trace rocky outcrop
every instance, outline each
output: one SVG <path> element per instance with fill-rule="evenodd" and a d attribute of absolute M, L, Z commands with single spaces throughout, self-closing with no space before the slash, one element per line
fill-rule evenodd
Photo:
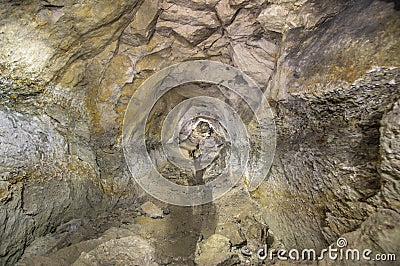
<path fill-rule="evenodd" d="M 200 255 L 196 258 L 195 262 L 199 265 L 212 265 L 210 264 L 222 265 L 220 264 L 231 265 L 235 263 L 232 261 L 232 254 L 230 254 L 230 248 L 231 244 L 228 238 L 218 234 L 214 234 L 208 238 L 201 246 L 199 251 Z"/>
<path fill-rule="evenodd" d="M 73 265 L 77 266 L 82 265 L 126 265 L 128 264 L 133 265 L 159 265 L 154 260 L 154 249 L 145 239 L 135 236 L 129 236 L 117 239 L 113 239 L 100 245 L 95 249 L 87 253 L 83 253 Z"/>
<path fill-rule="evenodd" d="M 11 263 L 23 253 L 25 247 L 31 243 L 35 238 L 50 232 L 60 224 L 71 219 L 97 216 L 97 210 L 106 210 L 108 205 L 103 202 L 105 198 L 99 184 L 94 152 L 88 144 L 90 138 L 87 125 L 82 119 L 74 120 L 72 110 L 67 112 L 58 106 L 48 105 L 47 112 L 37 112 L 35 105 L 29 105 L 41 96 L 19 94 L 11 103 L 11 108 L 7 108 L 0 111 L 1 124 L 0 129 L 0 162 L 1 166 L 0 179 L 0 202 L 1 238 L 8 240 L 0 242 L 0 256 L 3 264 Z"/>
<path fill-rule="evenodd" d="M 351 84 L 375 66 L 397 66 L 399 61 L 398 54 L 397 38 L 393 38 L 399 33 L 399 22 L 393 3 L 387 3 L 380 1 L 363 1 L 359 2 L 347 1 L 337 1 L 335 5 L 318 3 L 308 0 L 298 11 L 298 19 L 303 22 L 296 23 L 297 27 L 287 30 L 282 47 L 275 74 L 268 86 L 268 92 L 271 97 L 278 100 L 286 99 L 292 94 L 305 94 L 329 90 Z M 368 22 L 372 17 L 380 23 L 374 23 Z"/>
<path fill-rule="evenodd" d="M 74 62 L 90 58 L 101 52 L 105 47 L 118 38 L 126 27 L 131 21 L 141 2 L 137 1 L 128 2 L 120 1 L 112 3 L 105 1 L 94 2 L 86 1 L 81 3 L 74 1 L 42 1 L 31 3 L 21 1 L 11 2 L 2 1 L 2 12 L 0 16 L 2 21 L 1 32 L 3 38 L 0 58 L 4 62 L 12 62 L 15 67 L 19 67 L 32 74 L 45 80 L 49 80 L 60 74 Z"/>
<path fill-rule="evenodd" d="M 393 105 L 392 109 L 385 114 L 381 122 L 380 133 L 380 169 L 378 169 L 381 176 L 382 187 L 381 191 L 383 199 L 385 203 L 385 207 L 392 209 L 399 212 L 400 206 L 398 195 L 399 193 L 399 176 L 400 164 L 398 150 L 399 152 L 400 138 L 399 134 L 400 124 L 400 119 L 399 115 L 400 107 L 400 102 L 398 101 Z M 391 82 L 395 82 L 393 79 Z"/>
<path fill-rule="evenodd" d="M 83 91 L 68 90 L 82 81 L 82 68 L 85 60 L 99 53 L 120 35 L 123 28 L 130 23 L 140 2 L 110 4 L 105 2 L 77 3 L 73 1 L 43 1 L 32 3 L 20 1 L 12 2 L 2 1 L 0 15 L 2 23 L 0 27 L 2 48 L 0 52 L 1 66 L 1 117 L 0 150 L 1 157 L 0 170 L 1 196 L 0 218 L 1 222 L 0 239 L 8 239 L 0 244 L 0 264 L 13 264 L 23 253 L 25 248 L 36 238 L 52 231 L 60 224 L 75 218 L 93 218 L 113 205 L 116 201 L 104 200 L 108 197 L 104 192 L 99 177 L 100 171 L 91 140 L 91 125 Z M 60 82 L 67 86 L 56 86 L 48 81 L 57 79 L 71 65 L 71 75 L 64 75 Z"/>
<path fill-rule="evenodd" d="M 380 195 L 385 182 L 380 169 L 380 124 L 384 114 L 393 108 L 393 103 L 399 98 L 398 87 L 398 68 L 374 68 L 375 65 L 397 66 L 399 62 L 395 36 L 399 31 L 399 20 L 394 18 L 396 12 L 393 8 L 393 4 L 376 1 L 366 1 L 355 5 L 348 1 L 339 1 L 336 7 L 307 2 L 299 10 L 299 16 L 311 6 L 316 7 L 313 17 L 325 17 L 311 27 L 306 25 L 291 29 L 290 25 L 286 27 L 281 53 L 274 76 L 268 86 L 267 93 L 278 100 L 276 108 L 278 139 L 274 165 L 268 178 L 259 192 L 264 195 L 261 200 L 265 206 L 267 222 L 287 247 L 325 247 L 342 234 L 357 229 L 369 215 L 373 215 L 377 209 L 387 205 Z M 367 18 L 374 17 L 379 18 L 382 24 L 366 23 Z M 357 16 L 355 21 L 347 18 Z M 293 213 L 290 209 L 300 210 Z M 325 16 L 324 12 L 332 15 Z"/>
<path fill-rule="evenodd" d="M 93 234 L 92 239 L 86 240 L 84 236 L 84 232 L 91 229 L 90 226 L 83 225 L 81 229 L 64 233 L 56 233 L 51 236 L 48 236 L 42 239 L 38 238 L 28 250 L 31 254 L 26 256 L 17 264 L 22 265 L 87 265 L 124 265 L 128 264 L 133 265 L 160 265 L 155 262 L 155 248 L 146 240 L 138 235 L 132 230 L 126 228 L 116 227 L 112 227 L 96 238 Z M 57 246 L 48 245 L 58 242 L 60 245 L 66 237 L 70 240 L 68 246 Z M 31 247 L 37 248 L 35 255 Z M 45 251 L 44 255 L 39 253 Z"/>
<path fill-rule="evenodd" d="M 397 84 L 398 70 L 381 69 L 368 74 L 352 86 L 328 92 L 292 96 L 290 100 L 279 102 L 276 107 L 278 117 L 276 121 L 279 133 L 274 165 L 269 176 L 257 193 L 262 193 L 261 202 L 265 206 L 266 220 L 278 237 L 289 247 L 323 247 L 332 242 L 343 233 L 357 229 L 366 218 L 375 212 L 377 207 L 385 205 L 380 198 L 382 178 L 378 171 L 380 163 L 379 148 L 379 138 L 380 122 L 384 114 L 392 108 L 393 100 L 399 97 Z M 301 210 L 294 212 L 289 210 Z"/>

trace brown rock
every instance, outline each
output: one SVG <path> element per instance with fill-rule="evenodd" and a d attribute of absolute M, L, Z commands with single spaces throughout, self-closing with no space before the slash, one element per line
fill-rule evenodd
<path fill-rule="evenodd" d="M 233 246 L 237 246 L 243 244 L 246 240 L 244 236 L 241 232 L 237 224 L 230 222 L 232 223 L 228 223 L 220 224 L 218 225 L 215 231 L 216 234 L 219 234 L 228 238 Z"/>
<path fill-rule="evenodd" d="M 194 10 L 184 6 L 172 5 L 160 15 L 160 20 L 157 24 L 157 32 L 169 34 L 167 33 L 173 32 L 184 38 L 187 41 L 195 45 L 204 40 L 208 38 L 216 29 L 219 25 L 218 19 L 214 13 L 206 11 Z"/>
<path fill-rule="evenodd" d="M 162 218 L 164 217 L 162 209 L 157 206 L 153 203 L 148 201 L 148 202 L 143 203 L 140 207 L 140 211 L 145 215 L 152 218 L 156 219 L 157 218 Z"/>
<path fill-rule="evenodd" d="M 285 31 L 286 19 L 288 15 L 290 10 L 286 7 L 282 5 L 272 4 L 267 7 L 267 8 L 263 10 L 257 19 L 265 30 L 273 31 L 275 32 L 282 33 Z"/>
<path fill-rule="evenodd" d="M 87 253 L 83 252 L 77 261 L 73 265 L 77 266 L 90 265 L 138 265 L 158 265 L 155 261 L 154 255 L 155 251 L 153 247 L 148 242 L 142 238 L 137 236 L 131 236 L 118 239 L 113 239 L 108 241 Z"/>
<path fill-rule="evenodd" d="M 200 254 L 195 257 L 195 262 L 200 265 L 232 265 L 232 262 L 237 260 L 237 257 L 233 255 L 230 251 L 230 243 L 229 239 L 219 234 L 215 234 L 210 236 L 207 240 L 200 244 L 200 249 L 195 253 Z"/>

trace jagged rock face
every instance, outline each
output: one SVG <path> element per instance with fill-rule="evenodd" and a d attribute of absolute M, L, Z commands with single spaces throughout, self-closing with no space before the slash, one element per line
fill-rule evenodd
<path fill-rule="evenodd" d="M 327 92 L 293 96 L 289 101 L 279 102 L 276 107 L 278 117 L 276 121 L 279 132 L 276 158 L 269 177 L 259 190 L 262 195 L 261 200 L 266 207 L 266 219 L 277 235 L 288 243 L 294 243 L 305 248 L 313 245 L 321 247 L 333 242 L 340 235 L 349 231 L 356 230 L 365 219 L 379 208 L 387 205 L 379 193 L 389 193 L 389 187 L 393 187 L 393 183 L 386 188 L 380 168 L 382 158 L 379 147 L 383 144 L 379 136 L 380 122 L 384 114 L 390 111 L 394 100 L 399 98 L 398 85 L 390 83 L 398 79 L 398 72 L 386 69 L 369 73 L 353 85 Z M 286 218 L 291 222 L 285 223 Z"/>
<path fill-rule="evenodd" d="M 94 217 L 115 205 L 134 208 L 141 194 L 127 169 L 121 147 L 122 120 L 128 101 L 137 88 L 152 74 L 167 66 L 187 60 L 208 59 L 236 66 L 255 80 L 273 105 L 278 137 L 274 164 L 267 179 L 252 196 L 261 203 L 263 216 L 278 239 L 287 247 L 321 249 L 343 234 L 355 245 L 365 246 L 371 241 L 383 252 L 398 251 L 398 245 L 385 243 L 400 243 L 396 221 L 399 214 L 399 103 L 399 50 L 400 22 L 397 1 L 363 0 L 359 1 L 269 0 L 212 0 L 50 1 L 0 1 L 0 240 L 0 264 L 14 264 L 33 239 L 52 231 L 60 224 L 75 218 Z M 184 89 L 160 103 L 160 110 L 170 110 L 177 101 L 189 96 L 192 89 Z M 373 234 L 386 218 L 392 223 L 379 234 Z M 211 86 L 202 86 L 206 93 L 214 94 L 216 89 Z M 150 137 L 157 140 L 159 133 L 150 131 Z M 158 127 L 159 120 L 155 117 L 152 129 Z"/>

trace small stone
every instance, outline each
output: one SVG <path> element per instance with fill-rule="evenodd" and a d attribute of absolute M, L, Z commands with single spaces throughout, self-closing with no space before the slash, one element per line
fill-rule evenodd
<path fill-rule="evenodd" d="M 218 225 L 215 232 L 224 236 L 228 238 L 231 242 L 233 246 L 238 246 L 244 243 L 246 240 L 244 236 L 241 232 L 239 228 L 236 224 L 232 223 L 226 223 Z"/>
<path fill-rule="evenodd" d="M 170 212 L 169 208 L 164 207 L 163 209 L 162 207 L 163 214 L 165 215 L 169 215 L 170 213 Z"/>
<path fill-rule="evenodd" d="M 156 219 L 159 218 L 163 218 L 163 210 L 157 206 L 153 203 L 149 201 L 141 205 L 140 208 L 141 212 L 146 216 Z"/>

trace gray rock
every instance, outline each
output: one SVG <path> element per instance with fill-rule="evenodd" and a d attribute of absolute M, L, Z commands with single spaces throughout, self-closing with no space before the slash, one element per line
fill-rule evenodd
<path fill-rule="evenodd" d="M 72 225 L 56 239 L 51 234 L 61 225 L 75 219 L 98 219 L 111 207 L 136 208 L 144 192 L 138 189 L 126 165 L 121 145 L 122 122 L 127 104 L 133 93 L 148 77 L 161 69 L 178 62 L 202 59 L 214 60 L 238 67 L 258 83 L 273 106 L 278 134 L 278 145 L 274 165 L 262 186 L 250 194 L 244 192 L 244 184 L 239 184 L 226 198 L 214 203 L 218 211 L 215 218 L 220 224 L 237 223 L 245 234 L 251 248 L 261 245 L 264 219 L 274 232 L 274 237 L 288 248 L 324 248 L 341 236 L 347 236 L 356 247 L 376 243 L 376 250 L 398 252 L 397 225 L 399 206 L 399 114 L 398 72 L 399 52 L 399 35 L 398 4 L 392 1 L 245 0 L 209 0 L 69 1 L 50 0 L 46 1 L 2 1 L 0 12 L 0 224 L 0 264 L 15 264 L 28 246 L 36 240 L 53 238 L 48 248 L 55 250 L 70 242 L 63 240 L 83 230 Z M 186 83 L 177 94 L 166 95 L 154 109 L 155 115 L 148 122 L 150 144 L 159 147 L 159 128 L 164 114 L 182 100 L 200 94 L 214 96 L 237 108 L 242 119 L 249 125 L 252 116 L 248 114 L 242 100 L 220 86 L 201 86 Z M 172 166 L 161 154 L 161 149 L 157 148 L 149 152 L 162 174 L 183 184 L 193 177 L 193 172 Z M 204 176 L 211 180 L 226 167 L 225 161 L 221 160 L 205 171 Z M 70 255 L 69 265 L 74 259 L 72 247 L 58 261 L 42 255 L 43 263 L 58 262 Z M 99 243 L 94 240 L 81 249 L 87 254 Z M 255 213 L 264 217 L 247 223 L 244 218 Z M 118 250 L 118 244 L 130 246 L 127 242 L 114 243 L 108 248 Z M 143 219 L 161 223 L 165 220 Z M 250 137 L 255 129 L 249 127 Z"/>
<path fill-rule="evenodd" d="M 98 247 L 87 253 L 83 252 L 76 262 L 72 264 L 76 266 L 87 265 L 158 265 L 155 261 L 154 255 L 155 251 L 149 242 L 138 236 L 130 236 L 126 237 L 123 237 L 119 239 L 112 239 L 98 246 Z"/>
<path fill-rule="evenodd" d="M 398 97 L 396 86 L 390 85 L 390 81 L 396 76 L 397 70 L 382 69 L 365 75 L 354 85 L 324 93 L 305 96 L 307 100 L 301 100 L 304 95 L 298 95 L 287 101 L 282 101 L 277 109 L 280 114 L 276 120 L 280 134 L 275 162 L 271 170 L 271 174 L 260 190 L 268 194 L 260 200 L 265 203 L 265 219 L 277 238 L 282 240 L 287 248 L 295 247 L 300 248 L 323 247 L 336 240 L 338 236 L 358 228 L 362 222 L 375 212 L 375 206 L 387 206 L 379 198 L 381 193 L 380 174 L 377 170 L 381 160 L 379 144 L 386 137 L 381 138 L 379 132 L 381 118 L 392 109 L 393 103 Z M 319 119 L 313 120 L 317 115 L 322 115 Z M 349 125 L 349 120 L 356 123 Z M 300 173 L 296 169 L 303 169 Z M 336 103 L 331 105 L 326 102 Z"/>
<path fill-rule="evenodd" d="M 242 244 L 246 241 L 246 239 L 243 234 L 242 234 L 238 225 L 234 223 L 230 222 L 230 223 L 219 224 L 216 229 L 214 233 L 219 234 L 228 238 L 229 239 L 232 246 L 238 246 Z"/>
<path fill-rule="evenodd" d="M 41 4 L 33 5 L 25 3 L 20 7 L 5 2 L 0 17 L 3 22 L 0 30 L 3 34 L 2 42 L 3 46 L 0 52 L 0 59 L 4 62 L 8 62 L 48 81 L 67 67 L 78 57 L 90 54 L 94 56 L 103 50 L 105 46 L 117 38 L 130 21 L 137 8 L 138 1 L 128 2 L 118 1 L 111 4 L 106 1 L 76 4 L 75 1 L 65 1 L 62 5 L 44 6 L 40 10 Z M 20 21 L 25 20 L 33 22 L 25 25 Z M 72 31 L 70 25 L 75 25 Z M 30 39 L 29 45 L 25 42 Z"/>
<path fill-rule="evenodd" d="M 1 264 L 12 264 L 23 254 L 23 245 L 28 245 L 36 238 L 52 231 L 66 220 L 82 217 L 82 208 L 86 209 L 85 215 L 90 218 L 95 212 L 91 206 L 96 206 L 101 210 L 103 197 L 98 186 L 95 182 L 95 173 L 89 164 L 82 164 L 76 156 L 72 158 L 67 147 L 68 138 L 62 135 L 48 115 L 37 115 L 18 112 L 0 110 L 0 162 L 2 190 L 0 194 L 0 219 L 4 228 L 0 232 L 0 238 L 9 240 L 0 242 Z M 81 177 L 82 173 L 86 173 L 86 178 Z"/>
<path fill-rule="evenodd" d="M 187 41 L 195 45 L 208 38 L 215 31 L 218 26 L 218 20 L 215 14 L 207 11 L 194 10 L 190 8 L 182 6 L 176 5 L 170 5 L 160 16 L 160 20 L 157 24 L 157 31 L 165 32 L 167 34 L 173 32 L 184 38 Z"/>
<path fill-rule="evenodd" d="M 228 238 L 218 234 L 212 234 L 208 239 L 201 243 L 198 251 L 196 251 L 197 256 L 195 258 L 195 262 L 200 265 L 231 265 L 238 258 L 230 252 L 230 248 L 231 244 Z"/>
<path fill-rule="evenodd" d="M 155 219 L 164 217 L 163 210 L 157 206 L 153 203 L 149 201 L 144 203 L 140 206 L 140 211 L 145 215 L 147 216 Z"/>
<path fill-rule="evenodd" d="M 238 68 L 251 77 L 255 80 L 260 87 L 265 87 L 270 79 L 275 67 L 276 56 L 278 51 L 277 47 L 274 43 L 267 40 L 257 40 L 259 41 L 248 42 L 244 43 L 240 42 L 231 43 L 231 47 L 230 51 L 233 61 Z"/>
<path fill-rule="evenodd" d="M 400 200 L 398 196 L 400 193 L 400 137 L 399 130 L 400 132 L 400 102 L 397 101 L 389 112 L 382 119 L 380 131 L 380 153 L 381 159 L 380 170 L 380 174 L 382 178 L 382 195 L 387 207 L 400 213 Z"/>
<path fill-rule="evenodd" d="M 287 17 L 289 13 L 290 9 L 284 5 L 272 4 L 267 7 L 267 8 L 263 10 L 257 19 L 261 24 L 263 28 L 267 30 L 276 32 L 281 33 L 285 31 L 286 21 Z"/>
<path fill-rule="evenodd" d="M 161 10 L 159 8 L 159 0 L 151 0 L 149 1 L 144 1 L 136 12 L 134 20 L 126 27 L 121 36 L 121 41 L 130 45 L 135 46 L 146 44 L 150 39 L 155 30 L 156 21 Z"/>

